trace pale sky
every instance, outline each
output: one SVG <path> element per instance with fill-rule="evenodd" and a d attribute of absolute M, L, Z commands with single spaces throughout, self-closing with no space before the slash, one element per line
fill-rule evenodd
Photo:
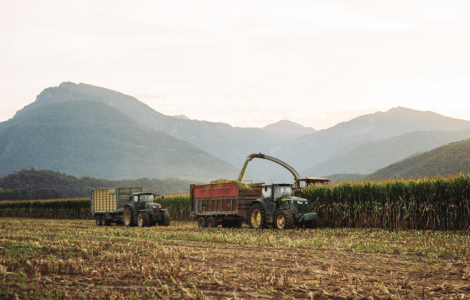
<path fill-rule="evenodd" d="M 0 121 L 9 120 L 15 112 L 33 101 L 42 90 L 65 81 L 81 82 L 111 89 L 133 96 L 160 112 L 169 115 L 183 114 L 193 119 L 223 122 L 242 127 L 260 127 L 285 119 L 318 129 L 324 129 L 358 116 L 399 106 L 425 111 L 430 110 L 449 117 L 470 120 L 470 1 L 395 0 L 367 1 L 355 0 L 295 1 L 256 0 L 242 1 L 96 1 L 4 1 L 0 1 Z"/>

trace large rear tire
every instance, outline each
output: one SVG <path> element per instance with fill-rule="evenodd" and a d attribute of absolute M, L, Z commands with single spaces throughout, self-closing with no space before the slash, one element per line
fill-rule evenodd
<path fill-rule="evenodd" d="M 260 229 L 267 228 L 266 221 L 266 215 L 265 211 L 263 207 L 260 203 L 256 203 L 251 206 L 251 207 L 248 214 L 248 223 L 252 229 Z"/>
<path fill-rule="evenodd" d="M 135 224 L 134 215 L 132 209 L 130 207 L 126 207 L 124 213 L 124 225 L 127 227 L 134 226 Z"/>
<path fill-rule="evenodd" d="M 274 223 L 275 228 L 279 230 L 294 229 L 295 227 L 295 221 L 293 216 L 291 212 L 286 210 L 279 210 L 276 214 L 275 216 Z"/>
<path fill-rule="evenodd" d="M 206 227 L 209 228 L 217 228 L 218 224 L 217 220 L 213 217 L 209 217 L 207 218 Z"/>
<path fill-rule="evenodd" d="M 159 223 L 160 226 L 169 226 L 171 220 L 168 212 L 166 211 L 164 211 L 162 215 L 162 219 Z"/>
<path fill-rule="evenodd" d="M 148 213 L 146 212 L 139 212 L 137 218 L 137 226 L 140 227 L 148 227 L 149 225 L 149 220 Z"/>

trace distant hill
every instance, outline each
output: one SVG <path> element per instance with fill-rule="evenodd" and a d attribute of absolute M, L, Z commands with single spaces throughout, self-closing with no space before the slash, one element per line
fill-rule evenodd
<path fill-rule="evenodd" d="M 331 155 L 342 147 L 354 142 L 358 146 L 369 141 L 378 141 L 392 138 L 407 133 L 418 131 L 427 131 L 432 130 L 449 131 L 470 129 L 470 121 L 459 120 L 443 116 L 430 111 L 424 112 L 401 107 L 397 107 L 385 112 L 379 112 L 358 117 L 350 121 L 338 124 L 333 127 L 300 137 L 289 143 L 282 146 L 277 155 L 278 158 L 289 163 L 295 168 L 305 170 L 307 166 L 314 166 L 327 158 L 331 158 Z M 353 173 L 360 172 L 356 169 Z"/>
<path fill-rule="evenodd" d="M 24 112 L 5 122 L 0 123 L 0 171 L 8 173 L 24 168 L 39 167 L 48 167 L 53 170 L 69 173 L 71 169 L 79 176 L 95 176 L 107 179 L 166 178 L 174 177 L 205 182 L 220 178 L 237 178 L 239 170 L 234 166 L 210 154 L 187 142 L 179 140 L 168 134 L 154 130 L 132 119 L 113 107 L 101 102 L 84 101 L 57 102 L 47 103 Z"/>
<path fill-rule="evenodd" d="M 174 117 L 181 119 L 187 120 L 191 120 L 191 119 L 184 115 L 174 115 Z"/>
<path fill-rule="evenodd" d="M 367 142 L 357 147 L 344 152 L 302 172 L 306 176 L 314 176 L 323 174 L 346 173 L 351 173 L 370 174 L 393 163 L 395 163 L 417 153 L 422 153 L 456 141 L 461 141 L 470 137 L 470 129 L 465 130 L 449 131 L 419 131 L 403 134 L 399 136 L 379 141 Z"/>
<path fill-rule="evenodd" d="M 269 151 L 276 143 L 276 139 L 266 135 L 261 128 L 247 128 L 233 127 L 229 124 L 192 120 L 180 116 L 176 117 L 161 114 L 135 98 L 115 91 L 91 85 L 80 83 L 65 82 L 56 87 L 51 87 L 44 90 L 37 96 L 36 101 L 28 105 L 16 113 L 15 119 L 26 112 L 49 103 L 84 101 L 94 100 L 104 103 L 118 110 L 137 121 L 154 129 L 165 133 L 194 145 L 214 156 L 226 161 L 237 167 L 241 168 L 247 155 L 260 152 L 264 153 Z M 268 170 L 261 168 L 255 163 L 250 167 L 249 174 L 263 175 L 267 173 L 272 173 L 268 164 Z"/>
<path fill-rule="evenodd" d="M 378 179 L 396 178 L 397 174 L 405 179 L 412 177 L 416 178 L 427 176 L 429 177 L 439 175 L 444 177 L 456 175 L 460 172 L 466 174 L 470 172 L 470 139 L 458 142 L 454 142 L 419 155 L 411 157 L 405 160 L 392 164 L 373 173 L 365 178 L 374 180 Z"/>
<path fill-rule="evenodd" d="M 197 182 L 175 178 L 157 179 L 141 178 L 133 180 L 106 180 L 98 178 L 88 177 L 84 177 L 78 178 L 74 176 L 48 170 L 23 169 L 18 172 L 14 172 L 0 178 L 0 188 L 4 190 L 9 189 L 17 189 L 22 188 L 31 191 L 42 189 L 52 190 L 54 188 L 58 190 L 62 197 L 72 198 L 77 197 L 90 197 L 90 190 L 114 187 L 143 187 L 144 192 L 153 192 L 157 189 L 159 194 L 170 194 L 189 193 L 189 184 Z"/>
<path fill-rule="evenodd" d="M 266 126 L 262 128 L 264 133 L 271 137 L 277 138 L 279 142 L 284 142 L 289 141 L 307 134 L 315 133 L 317 131 L 313 128 L 309 127 L 305 127 L 302 125 L 286 120 L 281 120 L 281 121 Z"/>

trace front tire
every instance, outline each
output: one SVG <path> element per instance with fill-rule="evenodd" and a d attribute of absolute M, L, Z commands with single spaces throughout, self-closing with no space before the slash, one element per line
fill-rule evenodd
<path fill-rule="evenodd" d="M 124 225 L 127 227 L 134 226 L 135 224 L 134 215 L 132 209 L 130 207 L 126 207 L 124 213 Z"/>
<path fill-rule="evenodd" d="M 305 229 L 313 229 L 317 227 L 317 221 L 313 221 L 305 224 Z"/>
<path fill-rule="evenodd" d="M 140 227 L 148 227 L 149 225 L 149 220 L 148 213 L 146 212 L 140 212 L 138 213 L 137 222 L 137 226 Z"/>
<path fill-rule="evenodd" d="M 171 220 L 170 217 L 169 213 L 167 211 L 163 211 L 162 215 L 162 219 L 159 223 L 160 226 L 169 226 Z"/>
<path fill-rule="evenodd" d="M 292 229 L 296 228 L 295 227 L 295 223 L 294 218 L 291 212 L 286 210 L 279 210 L 276 214 L 275 216 L 274 223 L 275 228 L 279 230 Z"/>
<path fill-rule="evenodd" d="M 252 229 L 260 229 L 267 228 L 266 221 L 266 215 L 265 211 L 263 207 L 260 203 L 256 203 L 254 204 L 253 204 L 249 211 L 248 216 L 248 223 Z"/>

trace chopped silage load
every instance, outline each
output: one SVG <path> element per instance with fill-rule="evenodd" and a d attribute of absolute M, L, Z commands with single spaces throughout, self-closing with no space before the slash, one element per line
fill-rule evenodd
<path fill-rule="evenodd" d="M 250 188 L 250 186 L 241 182 L 237 180 L 221 179 L 217 179 L 219 180 L 215 180 L 208 183 L 210 184 L 214 184 L 227 183 L 236 182 L 238 186 L 238 188 Z"/>

